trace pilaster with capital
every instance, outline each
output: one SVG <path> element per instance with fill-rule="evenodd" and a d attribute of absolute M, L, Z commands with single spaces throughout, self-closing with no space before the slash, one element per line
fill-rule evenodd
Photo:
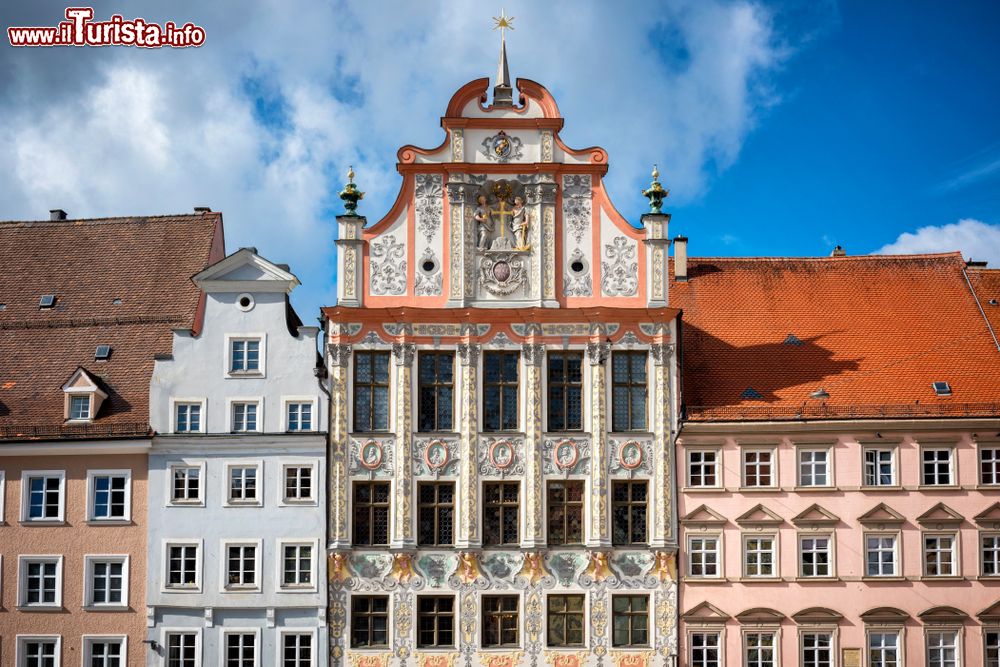
<path fill-rule="evenodd" d="M 607 361 L 610 356 L 610 343 L 596 341 L 587 344 L 587 354 L 590 370 L 591 421 L 590 428 L 592 436 L 591 514 L 590 531 L 586 541 L 588 547 L 609 547 L 611 543 L 607 500 L 610 492 L 607 450 L 608 446 L 606 402 L 606 371 Z"/>
<path fill-rule="evenodd" d="M 416 545 L 413 529 L 412 513 L 413 477 L 411 449 L 412 443 L 412 369 L 415 353 L 415 346 L 411 343 L 393 343 L 392 350 L 395 372 L 396 397 L 395 416 L 395 430 L 397 471 L 395 479 L 396 499 L 392 536 L 390 544 L 393 548 L 410 548 Z"/>
<path fill-rule="evenodd" d="M 522 357 L 524 361 L 526 400 L 525 423 L 525 507 L 526 525 L 521 547 L 536 548 L 544 545 L 543 526 L 543 500 L 541 452 L 542 446 L 542 367 L 546 350 L 542 344 L 526 343 L 522 345 Z"/>
<path fill-rule="evenodd" d="M 332 343 L 327 346 L 327 357 L 330 381 L 330 416 L 328 461 L 329 493 L 328 532 L 330 549 L 344 549 L 350 546 L 348 527 L 348 496 L 349 490 L 348 467 L 349 434 L 348 419 L 348 376 L 351 351 L 350 345 Z"/>
<path fill-rule="evenodd" d="M 663 547 L 674 544 L 675 538 L 672 521 L 674 484 L 673 473 L 673 447 L 671 439 L 672 408 L 671 397 L 671 371 L 674 348 L 672 344 L 658 343 L 651 346 L 650 351 L 654 369 L 652 402 L 653 408 L 653 418 L 654 496 L 653 525 L 651 547 Z"/>
<path fill-rule="evenodd" d="M 482 544 L 478 516 L 479 505 L 477 456 L 478 438 L 478 367 L 481 347 L 477 344 L 463 343 L 458 346 L 461 379 L 460 420 L 459 428 L 460 472 L 459 477 L 456 548 L 474 548 Z"/>
<path fill-rule="evenodd" d="M 337 293 L 338 304 L 350 307 L 361 307 L 363 303 L 362 273 L 363 257 L 365 242 L 362 238 L 362 231 L 367 219 L 363 216 L 342 215 L 337 217 L 338 229 L 337 250 L 338 274 L 340 278 L 337 282 L 338 295 Z"/>

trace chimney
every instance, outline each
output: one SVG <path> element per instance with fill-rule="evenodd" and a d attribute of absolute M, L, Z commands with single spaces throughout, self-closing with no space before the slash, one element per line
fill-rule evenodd
<path fill-rule="evenodd" d="M 847 254 L 844 248 L 837 244 L 831 253 L 830 257 L 845 257 Z"/>
<path fill-rule="evenodd" d="M 688 280 L 688 262 L 687 247 L 688 239 L 684 236 L 677 236 L 674 240 L 674 265 L 675 281 L 682 282 Z"/>
<path fill-rule="evenodd" d="M 50 209 L 50 221 L 59 221 L 67 219 L 67 214 L 64 210 L 60 209 Z"/>
<path fill-rule="evenodd" d="M 206 206 L 195 206 L 193 211 L 197 214 L 211 213 L 211 208 Z"/>

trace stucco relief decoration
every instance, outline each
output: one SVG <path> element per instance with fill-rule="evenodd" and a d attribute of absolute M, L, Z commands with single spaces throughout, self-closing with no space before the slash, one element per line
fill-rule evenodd
<path fill-rule="evenodd" d="M 415 275 L 415 292 L 417 296 L 436 296 L 442 294 L 443 276 L 440 263 L 431 248 L 427 246 L 417 263 L 418 270 Z"/>
<path fill-rule="evenodd" d="M 524 578 L 529 586 L 535 586 L 544 578 L 551 577 L 550 573 L 546 570 L 545 563 L 541 553 L 537 552 L 524 553 L 524 562 L 517 576 Z"/>
<path fill-rule="evenodd" d="M 594 551 L 589 554 L 590 559 L 584 575 L 590 582 L 601 583 L 615 577 L 610 568 L 608 556 L 608 552 L 598 551 Z"/>
<path fill-rule="evenodd" d="M 512 160 L 520 160 L 523 156 L 523 143 L 520 138 L 508 135 L 502 130 L 495 135 L 489 136 L 484 139 L 481 145 L 481 152 L 489 159 L 501 163 L 506 163 Z"/>
<path fill-rule="evenodd" d="M 525 205 L 524 185 L 517 180 L 486 181 L 476 192 L 476 205 L 471 215 L 476 224 L 478 236 L 477 248 L 479 256 L 479 285 L 491 294 L 499 296 L 509 295 L 527 286 L 527 265 L 526 256 L 530 250 L 531 213 Z"/>
<path fill-rule="evenodd" d="M 458 324 L 436 323 L 417 323 L 412 325 L 412 331 L 414 335 L 421 336 L 458 336 L 463 334 L 463 325 Z"/>
<path fill-rule="evenodd" d="M 433 239 L 435 234 L 442 226 L 443 200 L 443 180 L 441 174 L 416 174 L 415 179 L 415 210 L 417 231 L 430 243 Z"/>
<path fill-rule="evenodd" d="M 390 653 L 362 653 L 350 652 L 348 656 L 352 667 L 388 667 L 392 654 Z"/>
<path fill-rule="evenodd" d="M 661 583 L 665 583 L 672 582 L 677 580 L 677 570 L 676 555 L 665 551 L 657 551 L 655 557 L 655 574 Z"/>
<path fill-rule="evenodd" d="M 544 656 L 546 663 L 549 667 L 585 667 L 588 655 L 587 652 L 544 651 Z"/>
<path fill-rule="evenodd" d="M 330 555 L 328 565 L 328 580 L 332 583 L 342 583 L 348 580 L 351 576 L 349 568 L 347 556 L 343 553 L 338 552 Z"/>
<path fill-rule="evenodd" d="M 478 579 L 482 577 L 482 572 L 479 565 L 477 555 L 472 552 L 461 552 L 458 557 L 458 567 L 454 575 L 461 583 L 466 585 L 474 583 Z"/>
<path fill-rule="evenodd" d="M 655 588 L 660 584 L 652 573 L 655 563 L 655 556 L 647 552 L 625 551 L 616 553 L 611 557 L 610 568 L 617 580 L 618 585 L 630 588 Z"/>
<path fill-rule="evenodd" d="M 350 467 L 349 471 L 351 475 L 364 474 L 380 477 L 385 477 L 393 475 L 393 449 L 394 439 L 388 438 L 382 440 L 368 439 L 351 439 Z"/>
<path fill-rule="evenodd" d="M 451 134 L 452 162 L 462 162 L 464 159 L 464 132 L 460 129 L 452 129 Z"/>
<path fill-rule="evenodd" d="M 407 267 L 405 246 L 397 241 L 395 236 L 387 235 L 371 243 L 371 263 L 370 287 L 372 295 L 403 295 L 406 290 L 406 275 Z"/>
<path fill-rule="evenodd" d="M 644 652 L 612 653 L 610 657 L 615 667 L 647 667 L 654 656 L 654 651 L 642 651 Z"/>
<path fill-rule="evenodd" d="M 553 162 L 553 135 L 551 131 L 543 131 L 541 134 L 541 162 Z"/>
<path fill-rule="evenodd" d="M 369 590 L 373 589 L 372 580 L 382 579 L 391 569 L 394 560 L 392 555 L 387 553 L 353 554 L 349 559 L 349 568 L 358 576 L 352 580 L 352 587 Z"/>
<path fill-rule="evenodd" d="M 412 325 L 408 323 L 383 323 L 383 328 L 389 335 L 395 336 L 412 333 Z"/>
<path fill-rule="evenodd" d="M 396 553 L 394 559 L 392 569 L 388 575 L 400 584 L 407 584 L 416 576 L 413 567 L 412 554 L 406 553 Z"/>
<path fill-rule="evenodd" d="M 509 338 L 505 332 L 501 331 L 496 334 L 489 344 L 494 346 L 505 347 L 514 345 L 514 342 Z"/>
<path fill-rule="evenodd" d="M 523 475 L 524 471 L 523 457 L 519 453 L 523 450 L 523 438 L 492 438 L 483 440 L 480 448 L 479 471 L 481 475 L 488 476 Z"/>
<path fill-rule="evenodd" d="M 480 653 L 479 658 L 483 667 L 517 667 L 524 655 L 523 650 L 509 653 Z"/>
<path fill-rule="evenodd" d="M 418 667 L 454 667 L 457 659 L 460 653 L 454 652 L 441 654 L 430 654 L 422 653 L 418 654 L 417 659 Z"/>
<path fill-rule="evenodd" d="M 563 291 L 565 296 L 592 296 L 592 280 L 590 268 L 581 248 L 574 248 L 569 258 L 568 269 L 565 273 Z"/>
<path fill-rule="evenodd" d="M 657 635 L 655 645 L 658 652 L 665 657 L 676 653 L 677 648 L 676 644 L 677 638 L 673 631 L 676 626 L 677 618 L 677 586 L 667 586 L 655 592 L 654 599 L 655 626 Z"/>
<path fill-rule="evenodd" d="M 638 264 L 635 260 L 636 256 L 636 245 L 623 236 L 618 236 L 613 239 L 611 243 L 605 245 L 605 255 L 608 261 L 602 261 L 602 291 L 609 296 L 633 296 L 637 293 L 638 283 Z"/>
<path fill-rule="evenodd" d="M 651 459 L 650 442 L 644 440 L 622 439 L 612 439 L 611 446 L 610 472 L 613 474 L 618 473 L 630 474 L 637 473 L 651 473 Z"/>
<path fill-rule="evenodd" d="M 515 552 L 500 552 L 484 556 L 482 564 L 483 568 L 494 582 L 494 587 L 501 588 L 506 588 L 505 580 L 510 580 L 520 571 L 524 562 L 525 555 Z"/>
<path fill-rule="evenodd" d="M 569 586 L 585 568 L 589 562 L 586 556 L 577 552 L 560 552 L 550 554 L 546 556 L 546 561 L 548 568 L 554 575 L 560 586 Z"/>
<path fill-rule="evenodd" d="M 436 588 L 442 587 L 450 576 L 454 574 L 459 564 L 458 556 L 451 554 L 424 554 L 417 559 L 416 567 L 429 586 Z"/>
<path fill-rule="evenodd" d="M 358 343 L 359 346 L 383 346 L 387 344 L 375 331 L 371 331 L 363 338 Z"/>
<path fill-rule="evenodd" d="M 443 475 L 458 475 L 459 462 L 457 453 L 458 445 L 457 441 L 440 439 L 417 439 L 414 444 L 414 473 L 419 476 L 428 475 L 438 476 Z"/>
<path fill-rule="evenodd" d="M 584 174 L 568 174 L 563 176 L 563 220 L 570 235 L 576 243 L 581 243 L 584 237 L 589 233 L 592 216 L 592 183 L 591 176 Z"/>
<path fill-rule="evenodd" d="M 590 446 L 589 440 L 585 438 L 547 438 L 542 442 L 543 474 L 589 474 Z"/>

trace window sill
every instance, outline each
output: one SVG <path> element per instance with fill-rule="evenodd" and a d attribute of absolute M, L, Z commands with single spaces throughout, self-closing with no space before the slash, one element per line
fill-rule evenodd
<path fill-rule="evenodd" d="M 50 605 L 20 605 L 16 606 L 16 610 L 23 612 L 40 612 L 44 613 L 63 612 L 65 611 L 61 604 L 54 604 Z"/>
<path fill-rule="evenodd" d="M 751 583 L 749 584 L 757 583 L 766 584 L 783 583 L 783 579 L 779 576 L 761 577 L 747 577 L 745 576 L 738 579 L 739 583 Z"/>
<path fill-rule="evenodd" d="M 388 645 L 354 646 L 352 645 L 350 649 L 351 651 L 364 652 L 383 652 L 389 649 Z"/>
<path fill-rule="evenodd" d="M 956 484 L 944 484 L 940 485 L 930 484 L 931 485 L 921 484 L 917 486 L 917 491 L 959 491 L 963 490 L 961 486 Z"/>
<path fill-rule="evenodd" d="M 821 485 L 811 485 L 809 486 L 796 486 L 792 488 L 792 491 L 799 493 L 816 493 L 838 491 L 837 487 L 829 485 L 819 486 Z"/>
<path fill-rule="evenodd" d="M 688 575 L 685 578 L 685 582 L 689 584 L 724 584 L 729 583 L 727 579 L 723 577 L 703 577 Z"/>
<path fill-rule="evenodd" d="M 258 594 L 262 592 L 259 586 L 248 587 L 228 586 L 223 588 L 222 592 L 228 594 Z"/>
<path fill-rule="evenodd" d="M 133 525 L 132 519 L 121 518 L 123 519 L 88 519 L 85 523 L 90 526 L 98 527 L 103 526 L 113 527 L 118 526 L 126 526 Z"/>
<path fill-rule="evenodd" d="M 226 376 L 230 378 L 261 378 L 266 377 L 264 373 L 260 371 L 231 371 L 226 372 Z"/>
<path fill-rule="evenodd" d="M 840 581 L 839 577 L 835 576 L 799 576 L 794 579 L 797 583 L 828 583 Z"/>
<path fill-rule="evenodd" d="M 87 612 L 126 612 L 131 611 L 130 607 L 126 604 L 120 605 L 84 605 L 80 608 Z"/>
<path fill-rule="evenodd" d="M 456 649 L 455 645 L 434 645 L 422 646 L 418 645 L 415 651 L 422 652 L 451 651 L 457 650 Z"/>
<path fill-rule="evenodd" d="M 278 506 L 293 506 L 297 507 L 316 506 L 318 505 L 318 500 L 314 499 L 281 499 Z"/>
<path fill-rule="evenodd" d="M 990 582 L 995 582 L 1000 581 L 1000 575 L 980 575 L 975 579 L 979 581 Z"/>
<path fill-rule="evenodd" d="M 741 486 L 737 489 L 741 493 L 773 493 L 783 491 L 779 486 L 768 486 L 746 487 Z"/>
<path fill-rule="evenodd" d="M 65 520 L 61 519 L 31 519 L 27 520 L 23 520 L 19 522 L 21 526 L 28 527 L 44 527 L 63 526 L 67 525 Z"/>
<path fill-rule="evenodd" d="M 726 488 L 719 486 L 710 487 L 708 486 L 701 487 L 681 487 L 681 493 L 715 493 L 724 492 Z"/>
<path fill-rule="evenodd" d="M 607 435 L 617 437 L 628 437 L 632 438 L 647 437 L 654 437 L 654 433 L 646 430 L 629 430 L 625 431 L 610 431 Z"/>
<path fill-rule="evenodd" d="M 221 505 L 225 508 L 258 508 L 263 506 L 262 500 L 246 501 L 233 501 L 229 500 Z"/>
<path fill-rule="evenodd" d="M 889 575 L 885 576 L 865 576 L 861 577 L 861 581 L 870 583 L 885 582 L 904 582 L 908 580 L 905 576 L 893 575 Z"/>
<path fill-rule="evenodd" d="M 201 500 L 189 500 L 187 501 L 170 501 L 167 503 L 167 507 L 205 507 L 205 501 Z"/>
<path fill-rule="evenodd" d="M 176 587 L 166 587 L 162 589 L 163 594 L 164 593 L 197 594 L 200 594 L 202 591 L 200 587 L 192 586 L 186 587 L 182 587 L 178 586 Z"/>
<path fill-rule="evenodd" d="M 924 582 L 929 582 L 942 581 L 949 582 L 962 581 L 966 578 L 960 575 L 940 575 L 936 576 L 922 575 L 917 580 Z"/>
<path fill-rule="evenodd" d="M 314 593 L 318 593 L 318 587 L 311 585 L 309 586 L 280 586 L 276 592 L 280 594 L 293 594 Z"/>
<path fill-rule="evenodd" d="M 859 491 L 864 492 L 901 492 L 905 490 L 901 485 L 896 484 L 894 485 L 863 485 L 859 487 Z"/>

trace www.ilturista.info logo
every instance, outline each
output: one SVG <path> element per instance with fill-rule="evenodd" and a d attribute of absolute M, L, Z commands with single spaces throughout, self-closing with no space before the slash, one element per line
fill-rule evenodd
<path fill-rule="evenodd" d="M 61 21 L 56 27 L 8 27 L 7 31 L 10 44 L 15 47 L 90 46 L 135 46 L 145 48 L 169 47 L 173 48 L 200 47 L 205 41 L 206 29 L 189 22 L 180 27 L 170 20 L 162 25 L 139 18 L 127 20 L 120 15 L 113 15 L 109 21 L 93 21 L 94 11 L 89 7 L 70 7 L 65 10 L 66 21 Z"/>

